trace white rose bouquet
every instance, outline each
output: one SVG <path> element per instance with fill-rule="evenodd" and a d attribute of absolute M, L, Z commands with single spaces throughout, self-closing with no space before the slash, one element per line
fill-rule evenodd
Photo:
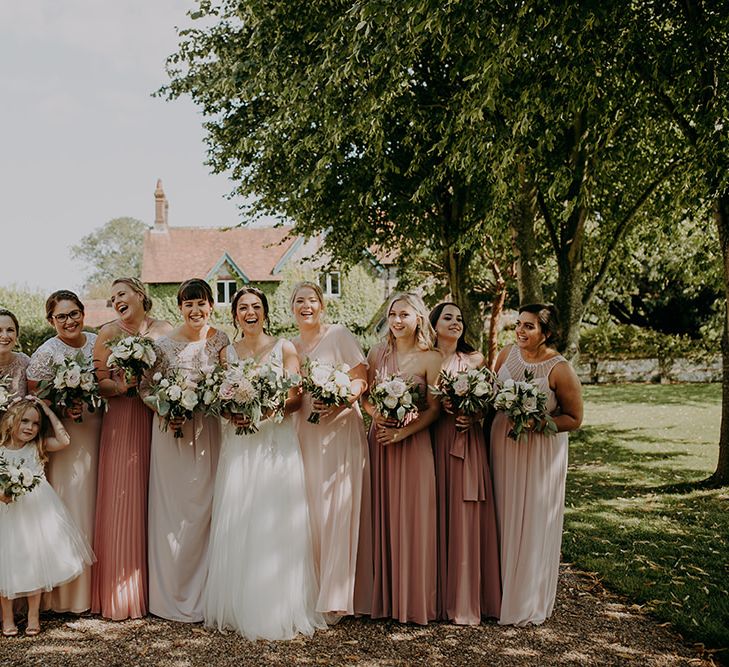
<path fill-rule="evenodd" d="M 9 462 L 0 454 L 0 493 L 14 501 L 33 490 L 40 482 L 42 478 L 40 475 L 34 474 L 32 470 L 25 466 L 25 459 L 20 459 L 17 464 Z"/>
<path fill-rule="evenodd" d="M 398 426 L 402 426 L 407 416 L 418 413 L 418 404 L 420 397 L 418 385 L 411 381 L 406 381 L 400 374 L 384 375 L 377 372 L 375 385 L 370 389 L 369 398 L 383 417 L 397 420 Z"/>
<path fill-rule="evenodd" d="M 338 406 L 348 402 L 348 398 L 351 393 L 351 380 L 349 376 L 349 365 L 341 364 L 335 366 L 314 360 L 307 359 L 304 363 L 302 385 L 303 390 L 311 394 L 314 399 L 323 403 L 328 406 Z M 306 420 L 311 423 L 316 424 L 320 422 L 320 413 L 312 412 Z"/>
<path fill-rule="evenodd" d="M 151 339 L 136 335 L 138 336 L 129 336 L 106 343 L 111 351 L 106 363 L 109 368 L 116 368 L 123 371 L 126 383 L 135 378 L 139 380 L 144 372 L 154 364 L 157 357 Z M 127 396 L 134 396 L 136 392 L 136 387 L 130 387 L 127 391 Z"/>
<path fill-rule="evenodd" d="M 245 426 L 237 426 L 235 431 L 236 435 L 252 434 L 258 431 L 260 423 L 267 415 L 277 421 L 281 421 L 283 414 L 283 408 L 288 390 L 300 382 L 298 376 L 289 376 L 279 364 L 271 363 L 258 366 L 253 359 L 244 359 L 230 364 L 225 369 L 218 367 L 205 379 L 203 386 L 203 402 L 208 413 L 226 416 L 243 415 L 249 423 Z"/>
<path fill-rule="evenodd" d="M 447 400 L 455 411 L 471 416 L 483 413 L 489 406 L 493 405 L 495 394 L 494 384 L 496 379 L 493 373 L 486 367 L 465 370 L 453 373 L 446 370 L 440 372 L 436 385 L 430 387 L 432 394 L 441 398 L 442 402 Z"/>
<path fill-rule="evenodd" d="M 153 375 L 149 390 L 149 395 L 144 398 L 144 402 L 155 410 L 159 416 L 163 418 L 162 429 L 167 432 L 170 420 L 180 418 L 191 419 L 195 410 L 202 406 L 199 384 L 180 369 L 176 369 L 164 376 L 159 371 Z M 173 437 L 180 438 L 184 436 L 181 428 L 175 428 Z"/>
<path fill-rule="evenodd" d="M 94 368 L 92 362 L 84 357 L 83 353 L 79 352 L 75 357 L 67 357 L 62 362 L 52 365 L 54 376 L 52 380 L 42 380 L 39 384 L 38 398 L 49 400 L 53 407 L 60 411 L 82 403 L 88 407 L 89 412 L 93 412 L 104 405 L 104 400 L 100 396 Z M 82 417 L 80 416 L 73 420 L 78 423 L 82 422 Z"/>
<path fill-rule="evenodd" d="M 533 376 L 526 371 L 524 381 L 516 381 L 509 379 L 499 383 L 499 387 L 494 402 L 495 409 L 506 413 L 513 424 L 508 436 L 517 441 L 528 430 L 527 426 L 531 422 L 535 424 L 534 431 L 553 434 L 557 432 L 556 424 L 547 411 L 546 406 L 547 396 L 532 383 Z"/>
<path fill-rule="evenodd" d="M 12 402 L 16 395 L 12 390 L 12 386 L 13 382 L 11 376 L 8 376 L 0 378 L 0 413 L 6 410 Z"/>

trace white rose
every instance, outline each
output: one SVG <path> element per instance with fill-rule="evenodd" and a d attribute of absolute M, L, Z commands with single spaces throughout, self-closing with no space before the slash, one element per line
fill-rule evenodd
<path fill-rule="evenodd" d="M 206 405 L 210 405 L 213 401 L 215 397 L 215 396 L 214 392 L 209 389 L 206 389 L 203 396 L 203 401 Z"/>
<path fill-rule="evenodd" d="M 455 381 L 453 385 L 453 389 L 457 396 L 463 396 L 468 393 L 469 385 L 468 378 L 461 376 Z"/>
<path fill-rule="evenodd" d="M 111 353 L 107 359 L 106 363 L 108 367 L 111 367 L 115 365 L 117 361 L 117 358 L 114 353 Z"/>
<path fill-rule="evenodd" d="M 194 390 L 190 389 L 186 389 L 182 394 L 180 402 L 185 408 L 189 410 L 193 410 L 197 406 L 198 402 L 198 395 Z"/>
<path fill-rule="evenodd" d="M 156 372 L 153 376 L 152 378 L 153 382 L 158 383 L 159 383 L 163 376 L 162 375 L 160 372 Z"/>
<path fill-rule="evenodd" d="M 532 396 L 528 396 L 524 398 L 523 404 L 525 411 L 530 412 L 535 412 L 537 409 L 537 401 L 536 397 Z"/>
<path fill-rule="evenodd" d="M 393 409 L 397 407 L 399 402 L 397 397 L 391 396 L 386 396 L 383 401 L 383 402 L 387 408 Z"/>
<path fill-rule="evenodd" d="M 116 357 L 122 360 L 128 360 L 131 355 L 131 349 L 124 347 L 120 347 L 115 350 Z"/>
<path fill-rule="evenodd" d="M 170 382 L 166 378 L 162 378 L 159 382 L 160 386 L 164 388 L 166 388 L 170 386 Z"/>
<path fill-rule="evenodd" d="M 324 386 L 329 380 L 331 373 L 331 369 L 329 369 L 324 366 L 319 366 L 312 369 L 311 380 L 318 386 Z"/>
<path fill-rule="evenodd" d="M 407 386 L 405 382 L 399 378 L 395 378 L 386 385 L 386 390 L 389 395 L 399 398 L 406 392 Z"/>
<path fill-rule="evenodd" d="M 132 345 L 131 356 L 135 359 L 139 360 L 143 359 L 144 355 L 144 347 L 140 343 L 136 342 Z"/>
<path fill-rule="evenodd" d="M 21 479 L 23 486 L 27 488 L 32 486 L 34 479 L 33 473 L 30 469 L 26 468 L 22 468 L 20 471 Z"/>
<path fill-rule="evenodd" d="M 490 393 L 490 385 L 485 382 L 479 382 L 474 389 L 474 395 L 478 397 L 482 397 Z"/>
<path fill-rule="evenodd" d="M 170 399 L 175 402 L 180 400 L 183 392 L 180 387 L 176 385 L 171 385 L 168 390 L 167 393 Z"/>
<path fill-rule="evenodd" d="M 66 374 L 66 386 L 73 388 L 79 386 L 81 379 L 81 373 L 80 369 L 76 366 L 68 370 Z"/>
<path fill-rule="evenodd" d="M 156 354 L 152 346 L 148 345 L 145 349 L 143 360 L 149 367 L 154 364 L 157 358 Z"/>
<path fill-rule="evenodd" d="M 347 373 L 340 371 L 335 371 L 333 381 L 339 387 L 349 387 L 350 383 L 350 379 Z"/>
<path fill-rule="evenodd" d="M 406 406 L 412 405 L 412 396 L 410 392 L 405 392 L 401 398 L 401 403 Z"/>
<path fill-rule="evenodd" d="M 514 380 L 510 378 L 507 378 L 503 383 L 503 388 L 506 389 L 513 389 L 515 385 Z"/>
<path fill-rule="evenodd" d="M 80 387 L 85 391 L 90 391 L 94 387 L 95 383 L 95 379 L 93 373 L 89 372 L 86 372 L 81 375 Z"/>
<path fill-rule="evenodd" d="M 7 474 L 9 475 L 11 483 L 15 484 L 19 483 L 20 477 L 21 472 L 19 468 L 13 465 L 9 465 L 7 469 Z"/>

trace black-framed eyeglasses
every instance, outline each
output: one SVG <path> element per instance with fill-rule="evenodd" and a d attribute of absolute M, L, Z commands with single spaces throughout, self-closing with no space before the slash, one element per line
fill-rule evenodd
<path fill-rule="evenodd" d="M 53 315 L 53 319 L 58 323 L 62 324 L 66 322 L 68 318 L 77 321 L 81 319 L 83 315 L 82 311 L 78 309 L 75 309 L 66 314 Z"/>

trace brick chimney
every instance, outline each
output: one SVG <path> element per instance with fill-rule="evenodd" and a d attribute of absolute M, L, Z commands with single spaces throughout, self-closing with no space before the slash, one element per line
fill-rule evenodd
<path fill-rule="evenodd" d="M 154 193 L 155 201 L 155 219 L 153 231 L 158 232 L 168 232 L 168 211 L 169 205 L 163 189 L 161 179 L 158 179 Z"/>

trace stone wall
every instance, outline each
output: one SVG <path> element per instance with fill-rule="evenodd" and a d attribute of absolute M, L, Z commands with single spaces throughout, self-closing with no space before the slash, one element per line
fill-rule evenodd
<path fill-rule="evenodd" d="M 703 359 L 690 359 L 682 358 L 671 360 L 659 360 L 658 358 L 619 360 L 597 360 L 583 361 L 574 368 L 583 384 L 602 384 L 632 382 L 670 383 L 675 382 L 721 382 L 722 361 L 720 354 L 714 357 Z"/>

